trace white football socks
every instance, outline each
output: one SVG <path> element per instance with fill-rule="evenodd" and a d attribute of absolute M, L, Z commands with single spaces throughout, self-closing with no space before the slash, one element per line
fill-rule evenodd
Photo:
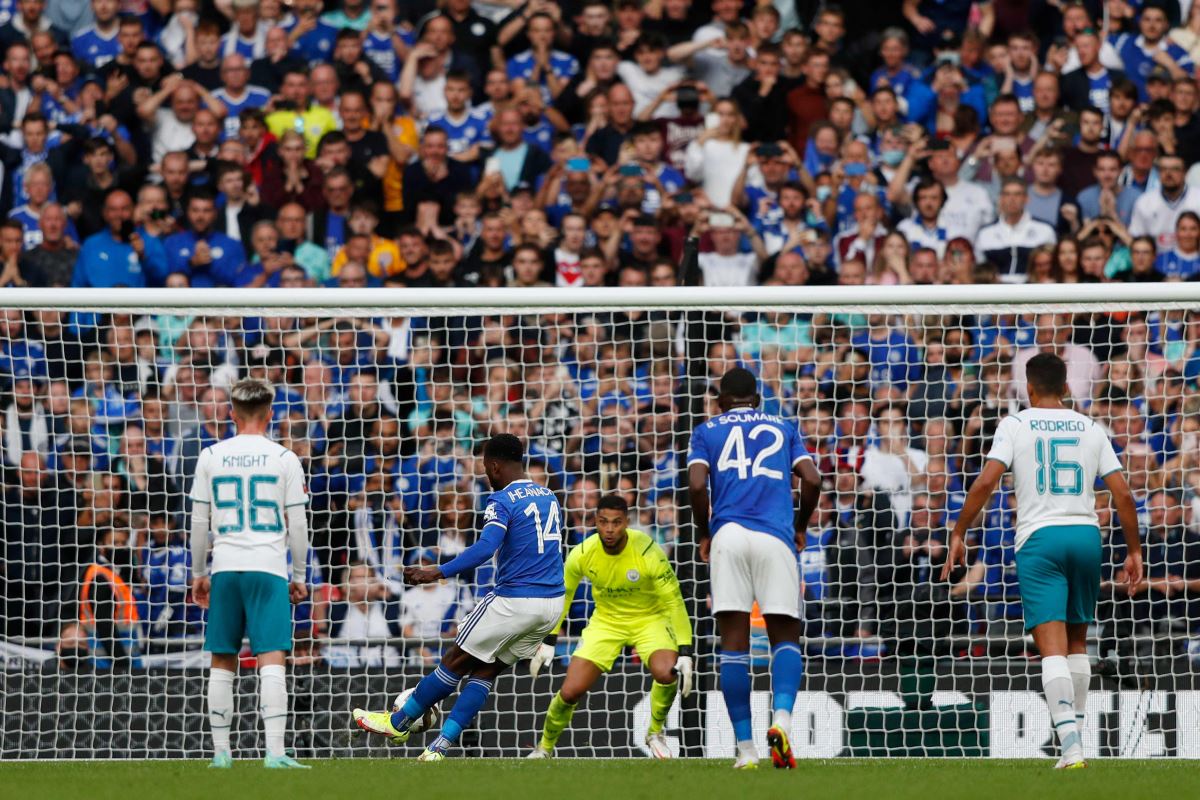
<path fill-rule="evenodd" d="M 773 711 L 772 721 L 772 725 L 783 729 L 790 738 L 791 732 L 792 714 L 789 710 L 777 709 Z"/>
<path fill-rule="evenodd" d="M 259 668 L 260 684 L 260 711 L 264 727 L 267 756 L 277 757 L 285 755 L 285 733 L 288 714 L 288 701 L 286 683 L 286 668 L 282 665 L 267 665 Z"/>
<path fill-rule="evenodd" d="M 1090 660 L 1087 654 L 1073 654 L 1066 656 L 1074 688 L 1074 704 L 1076 721 L 1079 732 L 1082 739 L 1085 724 L 1086 708 L 1091 676 Z"/>
<path fill-rule="evenodd" d="M 230 752 L 230 732 L 234 708 L 233 695 L 234 673 L 223 669 L 214 668 L 210 670 L 208 686 L 208 700 L 211 737 L 215 754 Z"/>
<path fill-rule="evenodd" d="M 1042 673 L 1043 689 L 1048 705 L 1052 722 L 1060 744 L 1063 758 L 1069 761 L 1081 760 L 1083 756 L 1081 740 L 1075 716 L 1074 702 L 1075 688 L 1066 656 L 1050 656 L 1042 659 Z"/>

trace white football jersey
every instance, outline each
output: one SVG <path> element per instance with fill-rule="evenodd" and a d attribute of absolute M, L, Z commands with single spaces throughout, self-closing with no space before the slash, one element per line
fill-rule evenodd
<path fill-rule="evenodd" d="M 1017 551 L 1035 530 L 1052 525 L 1098 524 L 1094 503 L 1094 481 L 1120 469 L 1121 465 L 1104 430 L 1089 418 L 1069 409 L 1051 409 L 1029 408 L 1003 419 L 997 428 L 988 458 L 1000 462 L 1013 472 L 1017 505 L 1017 522 L 1015 544 Z"/>
<path fill-rule="evenodd" d="M 193 502 L 209 504 L 212 548 L 211 573 L 226 571 L 258 571 L 289 578 L 286 513 L 292 508 L 306 506 L 308 499 L 302 466 L 294 453 L 265 437 L 257 435 L 239 435 L 204 449 L 199 457 L 190 496 Z"/>

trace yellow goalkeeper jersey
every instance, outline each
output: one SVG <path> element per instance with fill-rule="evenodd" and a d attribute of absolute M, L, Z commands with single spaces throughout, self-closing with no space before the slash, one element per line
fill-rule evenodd
<path fill-rule="evenodd" d="M 579 583 L 586 578 L 591 585 L 596 608 L 588 624 L 600 623 L 621 628 L 634 628 L 648 616 L 659 615 L 667 618 L 680 646 L 692 645 L 692 630 L 677 578 L 663 550 L 650 536 L 640 530 L 627 529 L 628 540 L 622 552 L 616 556 L 606 553 L 599 535 L 593 533 L 571 551 L 565 562 L 565 603 L 559 626 L 568 611 Z"/>

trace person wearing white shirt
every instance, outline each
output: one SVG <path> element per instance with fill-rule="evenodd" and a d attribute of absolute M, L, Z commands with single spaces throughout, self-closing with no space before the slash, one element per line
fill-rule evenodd
<path fill-rule="evenodd" d="M 973 242 L 980 229 L 995 219 L 994 206 L 986 189 L 977 183 L 961 180 L 959 176 L 960 160 L 954 149 L 945 142 L 934 142 L 929 160 L 929 168 L 932 175 L 946 190 L 946 200 L 939 214 L 939 225 L 946 230 L 947 240 L 962 237 Z"/>
<path fill-rule="evenodd" d="M 617 74 L 633 94 L 635 103 L 634 114 L 639 117 L 646 109 L 651 107 L 660 96 L 671 91 L 674 86 L 688 76 L 682 67 L 665 64 L 666 52 L 665 42 L 659 34 L 643 33 L 634 44 L 634 61 L 621 61 L 617 67 Z M 674 100 L 661 102 L 653 112 L 654 118 L 673 118 L 680 115 Z"/>
<path fill-rule="evenodd" d="M 732 191 L 749 153 L 749 145 L 742 141 L 742 124 L 740 110 L 732 99 L 721 99 L 714 106 L 717 122 L 716 127 L 707 129 L 696 139 L 689 144 L 685 152 L 685 172 L 688 179 L 701 184 L 713 207 L 721 208 L 731 204 Z"/>
<path fill-rule="evenodd" d="M 981 229 L 975 240 L 975 255 L 978 262 L 990 262 L 998 268 L 1001 281 L 1008 283 L 1025 282 L 1029 256 L 1037 247 L 1058 242 L 1054 228 L 1045 223 L 1034 219 L 1026 209 L 1028 195 L 1024 180 L 1012 176 L 1003 181 L 1000 197 L 1001 216 L 998 221 Z"/>
<path fill-rule="evenodd" d="M 924 487 L 928 456 L 924 451 L 910 446 L 906 421 L 903 413 L 897 407 L 884 410 L 876 424 L 879 437 L 879 445 L 871 445 L 865 451 L 861 471 L 864 488 L 888 494 L 891 506 L 896 518 L 896 530 L 907 527 L 909 514 L 911 510 L 913 490 Z"/>
<path fill-rule="evenodd" d="M 390 601 L 388 588 L 378 578 L 370 565 L 360 562 L 351 562 L 346 569 L 342 591 L 344 599 L 330 608 L 330 639 L 358 642 L 399 638 L 402 634 L 397 604 Z M 333 665 L 341 667 L 395 667 L 402 664 L 402 656 L 395 646 L 382 644 L 360 644 L 330 645 L 326 652 L 326 657 Z"/>
<path fill-rule="evenodd" d="M 1159 253 L 1169 250 L 1175 245 L 1175 227 L 1179 216 L 1185 211 L 1200 213 L 1200 189 L 1185 185 L 1184 161 L 1177 155 L 1161 155 L 1154 164 L 1160 181 L 1158 191 L 1147 190 L 1139 197 L 1133 208 L 1129 231 L 1132 237 L 1147 235 L 1155 237 Z"/>
<path fill-rule="evenodd" d="M 735 209 L 711 213 L 706 220 L 714 249 L 698 256 L 699 266 L 706 286 L 742 286 L 753 285 L 756 281 L 760 265 L 767 257 L 766 248 L 761 238 L 742 214 Z M 740 252 L 739 247 L 743 233 L 749 238 L 752 248 L 750 253 Z"/>
<path fill-rule="evenodd" d="M 931 179 L 924 179 L 916 185 L 912 192 L 915 211 L 912 217 L 900 221 L 895 228 L 906 238 L 914 252 L 922 248 L 928 248 L 934 250 L 940 260 L 944 256 L 948 235 L 946 229 L 939 224 L 939 217 L 946 198 L 945 188 L 939 183 Z"/>
<path fill-rule="evenodd" d="M 1070 317 L 1065 315 L 1039 314 L 1036 321 L 1037 328 L 1036 345 L 1018 350 L 1013 359 L 1011 370 L 1012 378 L 1008 386 L 1010 395 L 1024 405 L 1030 403 L 1025 376 L 1026 363 L 1040 352 L 1052 352 L 1065 362 L 1067 370 L 1067 385 L 1077 410 L 1086 409 L 1094 393 L 1095 386 L 1103 377 L 1103 370 L 1096 356 L 1088 347 L 1071 342 L 1073 330 Z"/>

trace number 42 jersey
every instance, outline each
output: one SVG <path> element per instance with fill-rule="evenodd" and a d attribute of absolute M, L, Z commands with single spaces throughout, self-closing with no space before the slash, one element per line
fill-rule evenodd
<path fill-rule="evenodd" d="M 710 532 L 715 536 L 724 524 L 737 523 L 749 529 L 770 534 L 784 541 L 791 549 L 795 549 L 795 506 L 793 496 L 793 469 L 798 462 L 811 457 L 801 439 L 797 427 L 778 417 L 750 408 L 737 408 L 708 420 L 692 432 L 687 464 L 701 463 L 708 467 L 711 496 Z"/>
<path fill-rule="evenodd" d="M 495 555 L 496 571 L 495 594 L 502 597 L 558 597 L 564 594 L 564 571 L 562 553 L 562 513 L 554 492 L 527 479 L 515 481 L 490 495 L 484 511 L 483 538 L 490 538 L 501 532 L 502 539 Z"/>
<path fill-rule="evenodd" d="M 1072 410 L 1029 408 L 1003 419 L 998 426 L 987 458 L 1001 463 L 1013 473 L 1017 505 L 1016 550 L 1039 528 L 1062 525 L 1098 525 L 1094 496 L 1094 481 L 1122 468 L 1105 431 L 1092 420 Z"/>
<path fill-rule="evenodd" d="M 303 469 L 296 455 L 279 444 L 259 435 L 239 435 L 204 449 L 198 459 L 190 496 L 193 503 L 209 503 L 212 538 L 212 572 L 263 572 L 289 578 L 286 515 L 288 508 L 304 506 L 308 502 Z"/>

